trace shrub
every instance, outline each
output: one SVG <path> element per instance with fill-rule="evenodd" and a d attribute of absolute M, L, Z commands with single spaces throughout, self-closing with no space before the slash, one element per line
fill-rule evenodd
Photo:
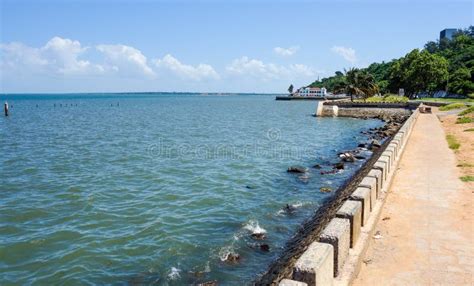
<path fill-rule="evenodd" d="M 469 117 L 458 117 L 456 121 L 456 124 L 464 124 L 474 122 L 474 119 Z"/>
<path fill-rule="evenodd" d="M 474 182 L 474 176 L 472 176 L 466 175 L 468 176 L 464 176 L 460 177 L 461 181 L 466 182 Z"/>
<path fill-rule="evenodd" d="M 463 103 L 452 103 L 444 106 L 442 106 L 438 109 L 441 111 L 446 111 L 456 109 L 460 109 L 465 107 L 466 105 Z"/>
<path fill-rule="evenodd" d="M 408 102 L 408 98 L 403 96 L 399 96 L 394 94 L 385 94 L 384 96 L 380 97 L 381 96 L 376 96 L 370 97 L 366 99 L 366 102 L 378 102 L 397 103 L 404 103 Z"/>
<path fill-rule="evenodd" d="M 474 128 L 470 128 L 465 130 L 463 131 L 465 132 L 474 132 Z"/>
<path fill-rule="evenodd" d="M 460 144 L 453 135 L 447 135 L 446 138 L 447 141 L 450 149 L 455 150 L 459 149 L 460 145 Z"/>
<path fill-rule="evenodd" d="M 473 111 L 474 113 L 474 106 L 472 106 L 464 110 L 457 115 L 462 116 L 472 113 Z"/>
<path fill-rule="evenodd" d="M 468 93 L 468 98 L 473 99 L 474 99 L 474 93 L 470 93 L 469 95 Z"/>

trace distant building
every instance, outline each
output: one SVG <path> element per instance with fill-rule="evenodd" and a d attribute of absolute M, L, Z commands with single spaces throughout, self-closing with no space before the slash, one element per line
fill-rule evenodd
<path fill-rule="evenodd" d="M 327 91 L 325 87 L 321 88 L 316 87 L 316 88 L 307 87 L 303 87 L 299 89 L 298 89 L 295 95 L 298 96 L 320 97 L 323 97 L 327 95 Z"/>
<path fill-rule="evenodd" d="M 445 29 L 440 32 L 440 40 L 446 39 L 451 40 L 452 40 L 454 35 L 457 31 L 457 29 Z"/>

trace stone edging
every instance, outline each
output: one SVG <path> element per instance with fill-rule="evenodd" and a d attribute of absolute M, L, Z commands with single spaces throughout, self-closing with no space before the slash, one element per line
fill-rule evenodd
<path fill-rule="evenodd" d="M 284 279 L 279 282 L 280 286 L 336 285 L 341 286 L 350 285 L 357 276 L 362 262 L 384 205 L 386 196 L 414 125 L 419 115 L 420 110 L 416 109 L 403 125 L 392 139 L 369 173 L 361 182 L 350 198 L 341 206 L 336 215 L 325 228 L 316 242 L 315 240 L 298 259 L 294 267 L 292 279 Z"/>

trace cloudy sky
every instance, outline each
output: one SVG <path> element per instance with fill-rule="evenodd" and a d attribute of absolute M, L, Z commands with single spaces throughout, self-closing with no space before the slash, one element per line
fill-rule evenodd
<path fill-rule="evenodd" d="M 306 85 L 316 79 L 350 67 L 363 67 L 375 61 L 382 61 L 402 56 L 414 48 L 423 47 L 424 43 L 439 38 L 439 31 L 445 28 L 464 28 L 473 24 L 473 1 L 286 1 L 216 1 L 116 1 L 106 0 L 46 1 L 0 0 L 0 92 L 8 93 L 37 92 L 189 91 L 206 92 L 285 92 L 290 82 L 297 86 Z"/>

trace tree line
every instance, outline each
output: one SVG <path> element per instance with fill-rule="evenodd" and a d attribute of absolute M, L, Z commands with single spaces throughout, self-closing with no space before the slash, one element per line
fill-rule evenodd
<path fill-rule="evenodd" d="M 315 81 L 308 86 L 312 87 L 325 87 L 330 91 L 337 93 L 343 92 L 349 95 L 367 98 L 376 94 L 398 93 L 399 89 L 403 88 L 406 95 L 410 97 L 419 93 L 427 93 L 431 95 L 440 90 L 444 90 L 455 94 L 468 95 L 474 93 L 474 25 L 469 28 L 458 30 L 451 40 L 445 38 L 437 41 L 431 41 L 425 44 L 424 49 L 414 49 L 403 57 L 386 62 L 378 63 L 373 63 L 366 68 L 353 68 L 345 72 L 338 71 L 332 76 Z"/>

